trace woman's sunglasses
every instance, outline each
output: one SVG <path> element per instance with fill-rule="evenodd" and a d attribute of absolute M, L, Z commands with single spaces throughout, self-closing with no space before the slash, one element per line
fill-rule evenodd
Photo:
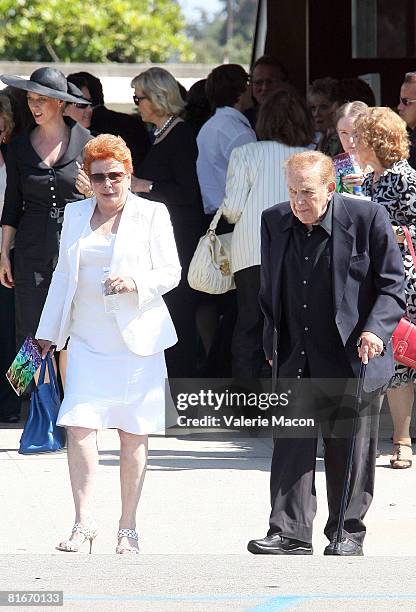
<path fill-rule="evenodd" d="M 73 103 L 73 107 L 74 106 L 79 109 L 86 109 L 87 107 L 91 107 L 91 104 L 83 103 Z"/>
<path fill-rule="evenodd" d="M 122 172 L 110 172 L 108 173 L 94 173 L 90 175 L 90 180 L 95 183 L 104 183 L 108 177 L 111 183 L 118 183 L 122 181 L 126 174 Z"/>
<path fill-rule="evenodd" d="M 136 106 L 139 106 L 142 100 L 148 99 L 147 96 L 139 96 L 133 95 L 133 101 Z"/>

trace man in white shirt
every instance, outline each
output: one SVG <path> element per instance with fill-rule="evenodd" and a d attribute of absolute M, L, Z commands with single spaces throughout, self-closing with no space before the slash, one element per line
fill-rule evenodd
<path fill-rule="evenodd" d="M 206 91 L 209 103 L 215 113 L 203 126 L 198 135 L 197 141 L 198 147 L 197 172 L 203 200 L 204 210 L 207 215 L 214 214 L 224 199 L 227 169 L 230 156 L 234 148 L 256 141 L 256 136 L 243 112 L 249 108 L 251 104 L 248 83 L 248 75 L 241 66 L 233 64 L 218 66 L 208 76 L 206 84 Z"/>

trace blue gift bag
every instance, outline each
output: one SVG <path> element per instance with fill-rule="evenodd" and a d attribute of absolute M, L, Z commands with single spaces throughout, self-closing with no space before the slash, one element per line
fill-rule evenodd
<path fill-rule="evenodd" d="M 64 448 L 66 435 L 65 428 L 58 427 L 56 423 L 60 405 L 60 395 L 55 372 L 50 353 L 48 353 L 46 358 L 42 361 L 39 378 L 37 386 L 31 395 L 29 413 L 20 441 L 20 447 L 18 452 L 22 454 L 28 454 L 50 452 L 58 451 Z M 45 384 L 45 375 L 46 367 L 48 368 L 49 378 L 50 382 Z"/>

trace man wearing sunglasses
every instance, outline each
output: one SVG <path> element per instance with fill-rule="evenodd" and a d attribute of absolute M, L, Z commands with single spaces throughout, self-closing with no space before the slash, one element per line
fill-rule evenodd
<path fill-rule="evenodd" d="M 409 156 L 408 161 L 411 166 L 416 170 L 416 72 L 407 72 L 405 76 L 400 92 L 400 101 L 398 107 L 398 111 L 401 118 L 406 122 L 408 130 L 410 142 Z"/>

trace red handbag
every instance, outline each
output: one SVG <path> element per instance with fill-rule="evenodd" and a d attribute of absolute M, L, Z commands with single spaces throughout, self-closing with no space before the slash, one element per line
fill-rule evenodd
<path fill-rule="evenodd" d="M 394 359 L 401 364 L 416 369 L 416 325 L 414 324 L 405 317 L 403 317 L 400 321 L 393 333 L 392 338 L 392 344 Z M 416 257 L 410 232 L 406 226 L 402 226 L 408 247 L 412 257 L 415 268 L 416 268 Z"/>

